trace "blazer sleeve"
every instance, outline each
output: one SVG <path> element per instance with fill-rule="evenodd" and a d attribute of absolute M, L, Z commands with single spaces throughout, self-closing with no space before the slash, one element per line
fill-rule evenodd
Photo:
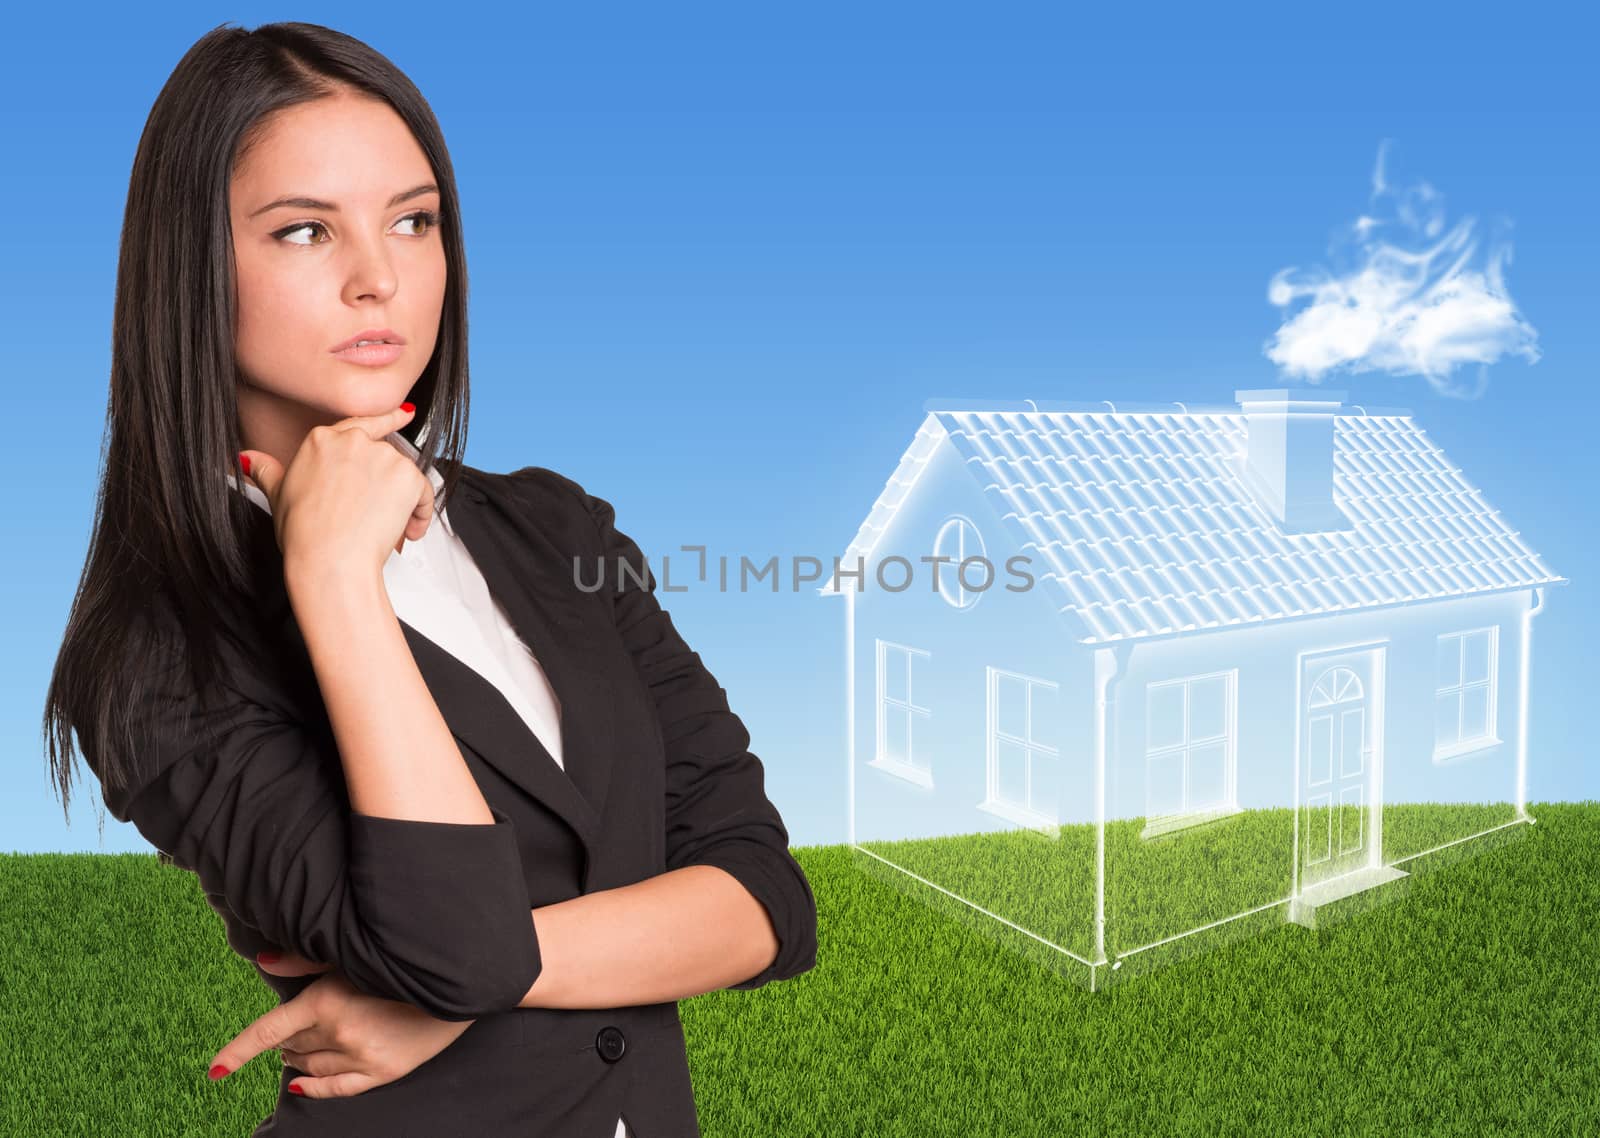
<path fill-rule="evenodd" d="M 582 501 L 597 530 L 603 554 L 603 583 L 612 596 L 617 627 L 655 703 L 666 746 L 666 863 L 670 870 L 693 864 L 719 866 L 739 881 L 766 909 L 780 944 L 775 960 L 761 972 L 729 987 L 748 991 L 801 974 L 816 965 L 817 916 L 814 896 L 806 875 L 789 851 L 788 833 L 777 809 L 764 793 L 764 766 L 750 750 L 750 735 L 740 718 L 730 709 L 725 692 L 697 654 L 684 641 L 655 596 L 656 582 L 637 544 L 614 525 L 614 508 L 607 500 L 587 494 L 575 482 L 556 475 Z M 630 572 L 618 572 L 619 558 L 635 568 Z"/>
<path fill-rule="evenodd" d="M 137 776 L 124 788 L 102 787 L 112 815 L 129 822 L 176 864 L 197 874 L 203 888 L 274 945 L 341 968 L 353 986 L 366 994 L 406 1002 L 441 1020 L 462 1021 L 517 1007 L 542 967 L 513 823 L 496 809 L 492 825 L 394 819 L 352 812 L 332 732 L 314 733 L 224 683 L 225 698 L 202 708 L 183 667 L 171 660 L 166 668 L 151 668 L 146 695 L 137 706 L 131 740 Z"/>

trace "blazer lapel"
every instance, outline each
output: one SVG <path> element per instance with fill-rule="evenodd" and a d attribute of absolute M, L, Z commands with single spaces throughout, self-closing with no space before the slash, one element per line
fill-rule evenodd
<path fill-rule="evenodd" d="M 593 627 L 584 628 L 570 557 L 517 518 L 515 526 L 496 504 L 498 491 L 470 467 L 463 467 L 456 492 L 448 504 L 449 524 L 474 559 L 492 596 L 501 603 L 515 631 L 535 654 L 559 701 L 564 770 L 493 683 L 402 619 L 398 620 L 419 670 L 452 733 L 517 786 L 561 817 L 589 848 L 598 839 L 600 814 L 611 772 L 614 728 L 604 705 L 604 676 L 585 653 Z M 310 662 L 304 639 L 284 591 L 278 632 Z M 278 551 L 270 516 L 252 504 L 249 511 L 256 519 L 257 538 Z M 282 592 L 281 554 L 272 560 L 276 590 Z"/>
<path fill-rule="evenodd" d="M 455 495 L 447 506 L 450 525 L 473 558 L 492 596 L 501 603 L 514 630 L 535 654 L 559 700 L 564 771 L 496 688 L 473 670 L 429 643 L 452 667 L 443 670 L 463 673 L 478 692 L 462 703 L 451 725 L 508 776 L 513 765 L 525 775 L 518 783 L 563 815 L 586 840 L 596 834 L 612 769 L 614 726 L 604 697 L 608 676 L 594 661 L 593 620 L 573 579 L 572 552 L 561 550 L 516 509 L 500 487 L 472 468 L 463 466 Z M 478 743 L 474 719 L 483 716 L 487 704 L 495 721 L 505 720 L 502 730 Z M 518 759 L 518 748 L 532 748 L 534 755 Z M 426 639 L 411 629 L 416 640 Z"/>

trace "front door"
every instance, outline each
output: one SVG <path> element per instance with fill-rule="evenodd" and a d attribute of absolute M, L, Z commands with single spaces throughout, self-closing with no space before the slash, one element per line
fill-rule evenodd
<path fill-rule="evenodd" d="M 1301 891 L 1320 882 L 1381 861 L 1381 806 L 1377 771 L 1381 708 L 1382 647 L 1376 647 L 1308 658 L 1303 664 L 1299 839 Z"/>

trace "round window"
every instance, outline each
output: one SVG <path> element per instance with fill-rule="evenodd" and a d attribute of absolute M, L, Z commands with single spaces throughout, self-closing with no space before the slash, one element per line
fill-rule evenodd
<path fill-rule="evenodd" d="M 966 516 L 953 515 L 942 524 L 935 538 L 933 556 L 944 560 L 934 562 L 940 596 L 953 606 L 964 610 L 975 605 L 992 582 L 992 569 L 987 563 L 985 547 L 976 525 Z M 969 559 L 974 559 L 970 565 L 962 566 Z"/>

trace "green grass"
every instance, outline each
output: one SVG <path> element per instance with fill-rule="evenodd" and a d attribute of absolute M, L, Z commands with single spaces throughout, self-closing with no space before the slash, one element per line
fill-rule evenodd
<path fill-rule="evenodd" d="M 717 992 L 681 1003 L 702 1127 L 709 1136 L 1175 1134 L 1597 1134 L 1600 1123 L 1600 802 L 1530 804 L 1537 825 L 1511 828 L 1517 839 L 1413 860 L 1406 898 L 1315 931 L 1283 923 L 1093 994 L 858 867 L 861 855 L 843 847 L 798 847 L 819 902 L 819 965 L 807 975 L 753 993 Z M 193 877 L 145 855 L 0 855 L 0 1135 L 245 1135 L 273 1107 L 277 1058 L 264 1055 L 224 1084 L 210 1085 L 202 1066 L 219 1045 L 276 1001 L 245 962 L 233 956 Z M 1431 829 L 1420 814 L 1402 834 L 1426 847 Z"/>
<path fill-rule="evenodd" d="M 1105 841 L 1105 950 L 1109 959 L 1282 900 L 1293 892 L 1294 811 L 1286 808 L 1247 811 L 1149 839 L 1142 837 L 1143 817 L 1108 822 Z M 862 848 L 971 904 L 1010 922 L 1087 962 L 1095 959 L 1096 830 L 1092 824 L 1078 824 L 1047 834 L 1027 828 L 930 839 L 862 842 Z M 1495 804 L 1393 804 L 1384 809 L 1383 862 L 1391 863 L 1510 822 L 1516 816 L 1512 803 Z"/>

